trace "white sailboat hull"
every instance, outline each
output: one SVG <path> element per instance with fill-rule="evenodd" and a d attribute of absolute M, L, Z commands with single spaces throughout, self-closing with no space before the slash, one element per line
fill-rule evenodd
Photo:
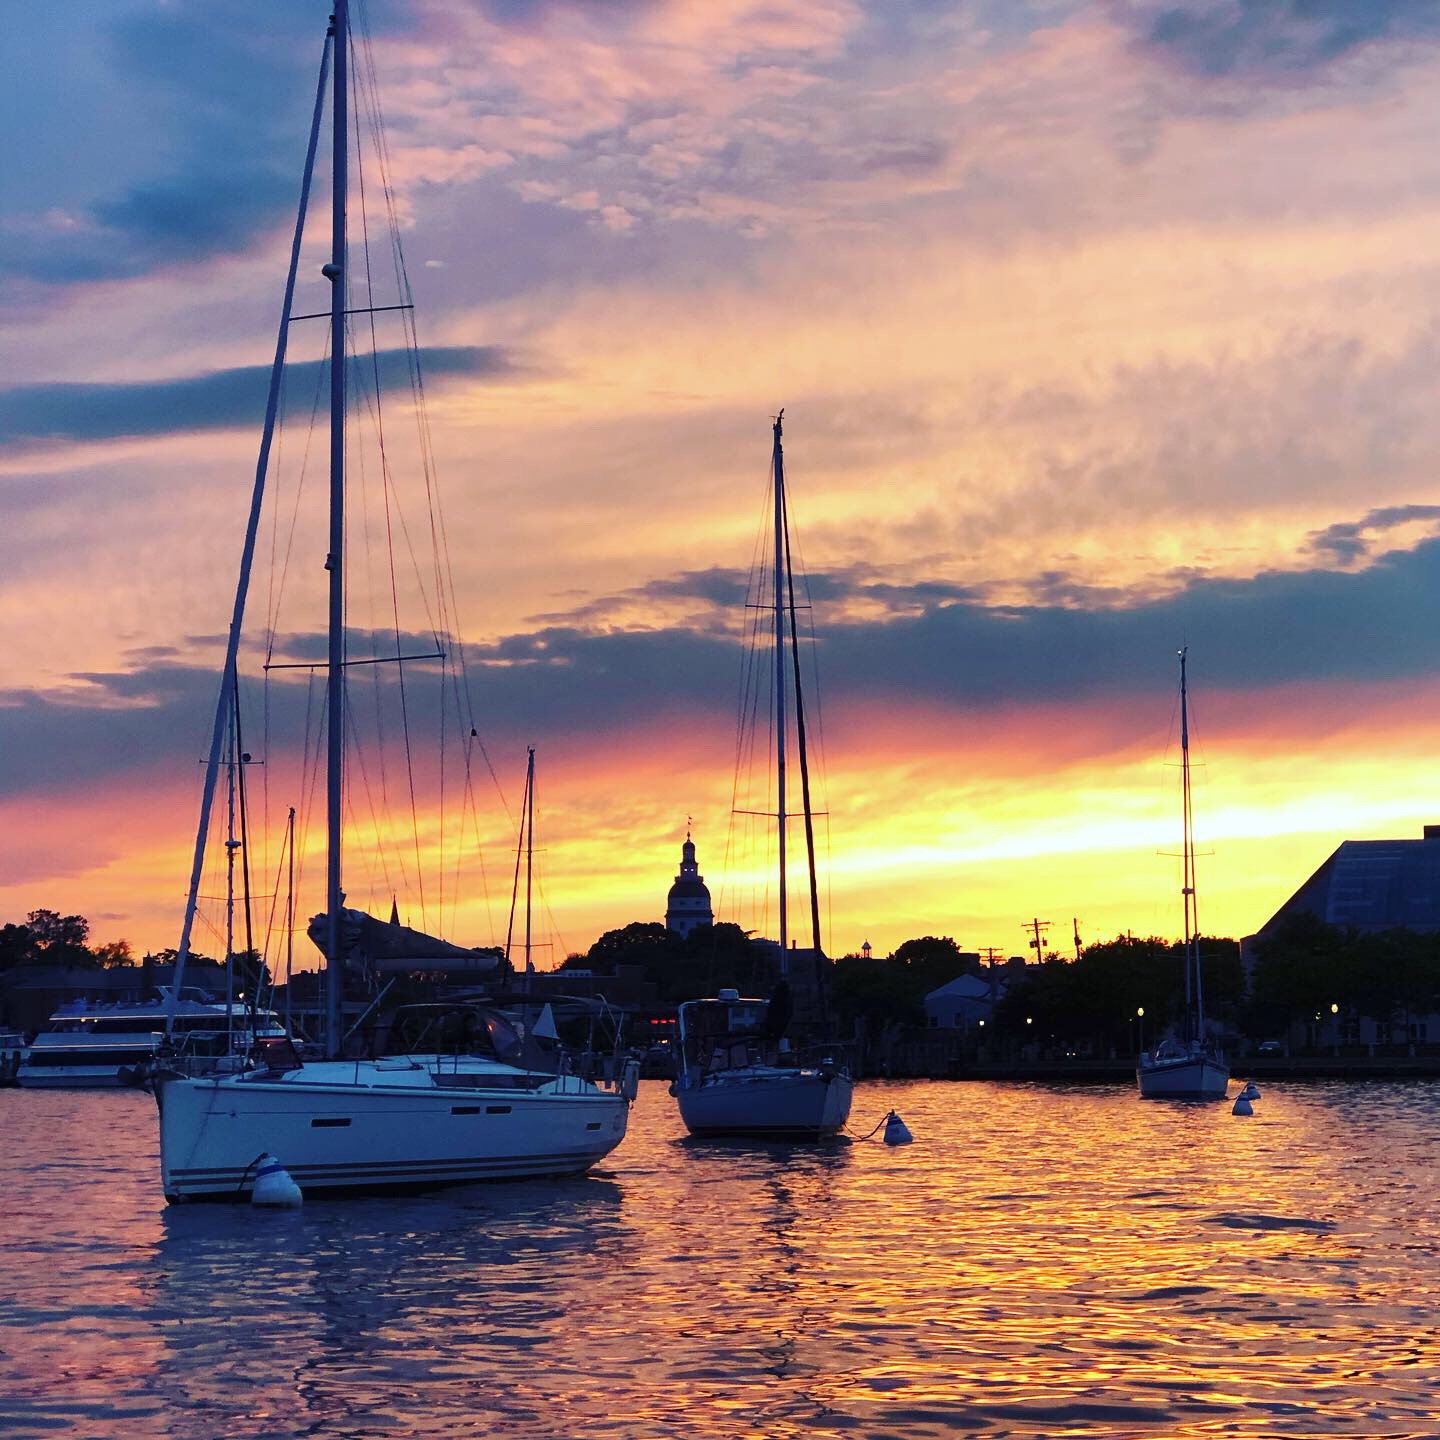
<path fill-rule="evenodd" d="M 1181 1099 L 1215 1101 L 1224 1099 L 1227 1094 L 1230 1075 L 1228 1066 L 1208 1056 L 1183 1056 L 1172 1059 L 1164 1059 L 1147 1063 L 1143 1061 L 1137 1069 L 1137 1080 L 1141 1097 L 1148 1099 Z"/>
<path fill-rule="evenodd" d="M 696 1136 L 740 1136 L 784 1138 L 814 1138 L 837 1134 L 848 1120 L 854 1083 L 844 1072 L 790 1071 L 757 1067 L 753 1070 L 738 1070 L 705 1077 L 702 1085 L 677 1084 L 676 1094 L 683 1123 Z"/>
<path fill-rule="evenodd" d="M 279 1078 L 164 1079 L 158 1085 L 162 1182 L 167 1199 L 248 1197 L 257 1160 L 266 1153 L 276 1156 L 304 1193 L 436 1187 L 485 1180 L 582 1174 L 617 1146 L 626 1134 L 629 1107 L 622 1097 L 572 1077 L 557 1077 L 536 1090 L 502 1086 L 394 1083 L 362 1062 L 366 1074 L 359 1084 L 305 1078 L 303 1070 L 362 1073 L 362 1065 L 317 1065 Z"/>

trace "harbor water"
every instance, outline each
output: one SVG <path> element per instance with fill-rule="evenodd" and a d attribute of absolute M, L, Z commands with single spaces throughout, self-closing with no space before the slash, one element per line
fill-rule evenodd
<path fill-rule="evenodd" d="M 165 1206 L 158 1190 L 153 1102 L 138 1092 L 0 1092 L 5 1242 L 0 1307 L 0 1435 L 276 1440 L 298 1437 L 536 1437 L 1345 1436 L 1430 1437 L 1440 1434 L 1440 1170 L 1440 1083 L 1315 1082 L 1268 1085 L 1249 1120 L 1222 1106 L 1143 1104 L 1130 1088 L 868 1082 L 855 1092 L 860 1134 L 895 1106 L 916 1136 L 914 1145 L 748 1146 L 687 1141 L 663 1084 L 644 1083 L 626 1143 L 590 1179 L 471 1187 L 419 1197 L 311 1201 L 295 1212 L 220 1205 Z"/>

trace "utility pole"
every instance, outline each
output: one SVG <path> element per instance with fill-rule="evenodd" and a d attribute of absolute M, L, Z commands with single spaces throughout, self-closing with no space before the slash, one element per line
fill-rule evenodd
<path fill-rule="evenodd" d="M 1051 925 L 1050 921 L 1043 921 L 1035 918 L 1028 922 L 1022 922 L 1022 929 L 1033 932 L 1033 937 L 1029 942 L 1029 948 L 1035 950 L 1037 963 L 1041 962 L 1045 956 L 1043 948 L 1045 933 Z"/>
<path fill-rule="evenodd" d="M 1078 918 L 1072 918 L 1073 938 L 1075 957 L 1077 961 L 1081 958 L 1082 950 L 1082 944 L 1080 934 L 1078 927 Z"/>

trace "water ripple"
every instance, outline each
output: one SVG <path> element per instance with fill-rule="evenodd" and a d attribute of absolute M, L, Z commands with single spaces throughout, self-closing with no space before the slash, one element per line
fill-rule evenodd
<path fill-rule="evenodd" d="M 154 1113 L 143 1095 L 0 1092 L 8 1218 L 6 1286 L 0 1296 L 0 1433 L 18 1439 L 69 1434 L 104 1440 L 293 1440 L 297 1437 L 773 1437 L 1108 1436 L 1433 1436 L 1439 1432 L 1440 1223 L 1429 1201 L 1440 1148 L 1440 1085 L 1274 1085 L 1244 1125 L 1224 1108 L 1141 1105 L 1129 1090 L 894 1083 L 857 1090 L 858 1131 L 895 1104 L 918 1138 L 909 1148 L 845 1141 L 818 1147 L 702 1145 L 684 1138 L 663 1085 L 645 1085 L 628 1142 L 589 1180 L 485 1186 L 399 1200 L 313 1201 L 296 1213 L 200 1206 L 165 1209 L 157 1192 Z"/>

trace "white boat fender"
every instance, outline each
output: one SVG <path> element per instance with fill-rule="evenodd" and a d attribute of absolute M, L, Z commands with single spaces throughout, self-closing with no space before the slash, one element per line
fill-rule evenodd
<path fill-rule="evenodd" d="M 640 1073 L 640 1061 L 633 1056 L 626 1060 L 622 1070 L 619 1087 L 620 1094 L 627 1103 L 631 1103 L 637 1098 Z"/>
<path fill-rule="evenodd" d="M 1247 1082 L 1240 1093 L 1242 1098 L 1252 1102 L 1261 1098 L 1261 1093 L 1253 1082 Z"/>
<path fill-rule="evenodd" d="M 1238 1116 L 1253 1116 L 1253 1107 L 1243 1092 L 1236 1099 L 1232 1108 L 1232 1114 Z"/>
<path fill-rule="evenodd" d="M 912 1143 L 913 1137 L 910 1131 L 896 1111 L 892 1110 L 886 1117 L 883 1141 L 888 1146 L 898 1146 Z"/>
<path fill-rule="evenodd" d="M 302 1204 L 303 1198 L 301 1190 L 275 1156 L 265 1153 L 257 1163 L 251 1198 L 254 1205 L 272 1207 L 294 1207 Z"/>

